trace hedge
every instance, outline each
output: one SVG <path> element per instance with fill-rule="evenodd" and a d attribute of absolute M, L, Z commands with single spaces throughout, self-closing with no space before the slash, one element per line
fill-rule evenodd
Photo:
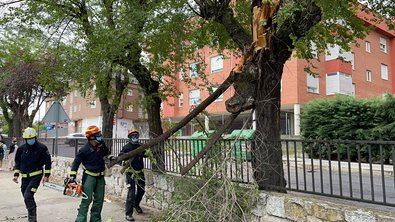
<path fill-rule="evenodd" d="M 387 95 L 382 98 L 370 99 L 366 99 L 362 100 L 347 96 L 338 96 L 335 98 L 329 99 L 315 100 L 307 104 L 303 109 L 301 116 L 301 127 L 303 139 L 312 140 L 316 139 L 329 140 L 355 140 L 388 141 L 395 141 L 395 99 L 392 95 Z M 321 149 L 322 158 L 330 156 L 335 159 L 337 159 L 336 146 L 330 148 L 332 153 L 328 153 L 328 149 Z M 383 146 L 385 162 L 388 163 L 392 157 L 392 146 Z M 375 145 L 371 145 L 372 154 L 375 161 L 379 160 L 379 146 Z M 361 159 L 368 160 L 368 152 L 369 146 L 361 146 Z M 310 144 L 306 147 L 309 154 L 313 148 L 313 157 L 319 156 L 318 147 Z M 340 158 L 347 159 L 347 146 L 341 145 L 339 148 Z M 351 159 L 357 159 L 357 151 L 355 146 L 349 146 Z"/>

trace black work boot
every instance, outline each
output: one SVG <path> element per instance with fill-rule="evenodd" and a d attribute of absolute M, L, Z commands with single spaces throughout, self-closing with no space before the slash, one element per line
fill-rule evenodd
<path fill-rule="evenodd" d="M 32 208 L 34 209 L 29 209 L 28 212 L 28 222 L 37 222 L 37 219 L 36 208 Z"/>
<path fill-rule="evenodd" d="M 137 207 L 134 207 L 137 213 L 142 214 L 143 212 L 142 208 L 139 206 L 135 206 Z"/>
<path fill-rule="evenodd" d="M 125 219 L 128 221 L 135 221 L 132 215 L 127 215 Z"/>

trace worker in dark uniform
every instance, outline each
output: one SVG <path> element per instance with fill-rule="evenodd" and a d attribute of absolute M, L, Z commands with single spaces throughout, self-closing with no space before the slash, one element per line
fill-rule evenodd
<path fill-rule="evenodd" d="M 105 181 L 104 177 L 105 169 L 105 164 L 104 157 L 108 156 L 110 153 L 104 142 L 100 129 L 96 126 L 89 126 L 84 134 L 87 137 L 88 141 L 79 151 L 72 164 L 70 176 L 72 179 L 76 179 L 77 172 L 80 164 L 82 163 L 84 170 L 82 180 L 83 192 L 87 195 L 87 199 L 82 199 L 77 215 L 76 222 L 86 222 L 88 210 L 91 203 L 93 201 L 90 220 L 92 222 L 101 222 L 101 213 L 104 200 L 105 186 Z"/>
<path fill-rule="evenodd" d="M 125 211 L 127 221 L 134 221 L 133 215 L 133 207 L 137 213 L 143 213 L 143 212 L 140 206 L 140 203 L 145 192 L 145 178 L 143 170 L 144 166 L 143 159 L 145 157 L 145 153 L 143 152 L 132 158 L 127 162 L 131 165 L 126 172 L 126 180 L 128 191 L 126 202 Z M 131 129 L 128 133 L 129 142 L 123 147 L 119 155 L 122 155 L 129 152 L 134 150 L 141 146 L 138 141 L 139 137 L 139 133 L 136 129 Z"/>
<path fill-rule="evenodd" d="M 13 181 L 18 184 L 18 178 L 21 174 L 22 178 L 21 190 L 24 198 L 25 205 L 28 211 L 28 222 L 37 222 L 36 203 L 34 199 L 34 195 L 39 187 L 41 180 L 47 183 L 51 172 L 51 157 L 47 148 L 44 144 L 37 142 L 37 135 L 35 129 L 30 127 L 25 129 L 23 133 L 23 137 L 26 143 L 19 147 L 16 152 L 15 159 L 15 171 Z"/>

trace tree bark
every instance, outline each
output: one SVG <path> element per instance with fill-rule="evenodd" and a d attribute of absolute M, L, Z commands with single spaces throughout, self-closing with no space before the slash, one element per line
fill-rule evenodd
<path fill-rule="evenodd" d="M 284 176 L 282 160 L 282 151 L 280 139 L 280 129 L 281 85 L 281 79 L 283 68 L 283 64 L 278 64 L 274 65 L 267 63 L 261 64 L 259 68 L 263 74 L 257 84 L 256 97 L 256 104 L 255 108 L 257 125 L 252 150 L 252 165 L 254 178 L 258 185 L 259 189 L 266 190 L 272 190 L 284 192 L 286 183 Z"/>
<path fill-rule="evenodd" d="M 11 136 L 19 138 L 22 136 L 23 125 L 22 127 L 22 118 L 21 114 L 17 111 L 15 112 L 13 112 L 12 122 L 13 130 L 13 135 Z"/>
<path fill-rule="evenodd" d="M 148 106 L 147 107 L 148 123 L 149 129 L 149 135 L 150 139 L 156 138 L 157 137 L 163 134 L 162 124 L 161 121 L 160 114 L 161 100 L 158 96 L 152 95 L 147 95 L 152 98 L 149 102 Z M 153 150 L 155 160 L 156 164 L 153 165 L 153 169 L 157 171 L 165 171 L 164 154 L 164 148 L 163 143 L 160 143 L 154 147 Z"/>
<path fill-rule="evenodd" d="M 107 98 L 104 98 L 100 99 L 100 100 L 102 116 L 102 134 L 104 138 L 112 138 L 113 134 L 113 125 L 115 112 L 112 108 L 112 107 Z"/>

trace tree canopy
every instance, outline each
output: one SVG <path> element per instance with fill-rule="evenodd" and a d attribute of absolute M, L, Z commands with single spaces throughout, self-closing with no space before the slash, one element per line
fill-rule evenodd
<path fill-rule="evenodd" d="M 1 60 L 0 69 L 0 105 L 2 109 L 4 117 L 12 130 L 11 135 L 20 136 L 23 127 L 31 126 L 35 115 L 45 100 L 51 97 L 62 97 L 67 91 L 67 82 L 58 74 L 63 69 L 62 60 L 52 48 L 44 46 L 41 38 L 42 34 L 29 32 L 29 36 L 24 35 L 26 30 L 18 33 L 6 32 L 2 39 L 0 46 L 0 56 Z"/>

